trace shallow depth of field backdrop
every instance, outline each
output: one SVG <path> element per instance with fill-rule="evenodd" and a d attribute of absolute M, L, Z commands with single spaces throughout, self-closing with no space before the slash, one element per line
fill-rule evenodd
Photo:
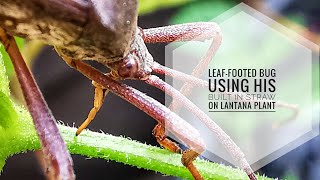
<path fill-rule="evenodd" d="M 45 46 L 32 62 L 32 70 L 43 94 L 57 120 L 61 120 L 66 124 L 79 126 L 83 122 L 92 106 L 93 98 L 93 89 L 90 81 L 79 73 L 69 68 L 58 56 L 52 47 Z M 154 27 L 187 22 L 211 20 L 215 16 L 241 2 L 236 0 L 169 0 L 165 1 L 151 0 L 140 0 L 140 12 L 139 25 L 143 28 Z M 88 128 L 94 131 L 101 131 L 118 136 L 122 135 L 151 145 L 158 146 L 156 141 L 151 132 L 157 122 L 141 111 L 114 95 L 109 93 L 102 108 L 95 119 Z M 277 18 L 287 26 L 298 25 L 295 30 L 301 35 L 305 35 L 312 41 L 319 45 L 320 21 L 320 2 L 316 0 L 285 0 L 281 1 L 273 0 L 255 1 L 244 1 L 254 8 L 259 9 L 264 6 L 278 15 Z M 307 143 L 261 169 L 260 173 L 272 177 L 295 179 L 320 179 L 320 138 L 315 138 Z M 82 156 L 73 156 L 77 179 L 176 179 L 172 177 L 166 177 L 156 173 L 101 159 L 88 159 Z M 0 179 L 44 179 L 34 153 L 30 153 L 16 155 L 8 159 Z M 164 104 L 164 93 L 141 82 L 132 81 L 128 83 L 158 100 Z M 165 44 L 147 45 L 150 52 L 159 63 L 164 64 L 165 56 L 164 48 Z M 106 69 L 93 62 L 92 64 L 103 71 Z M 27 47 L 21 48 L 26 51 L 33 51 Z M 8 71 L 12 71 L 9 63 L 7 63 Z"/>

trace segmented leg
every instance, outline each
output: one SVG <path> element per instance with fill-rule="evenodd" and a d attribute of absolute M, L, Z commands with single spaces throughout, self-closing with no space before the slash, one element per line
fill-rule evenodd
<path fill-rule="evenodd" d="M 199 156 L 199 152 L 198 154 L 197 152 L 190 149 L 187 150 L 182 153 L 182 160 L 181 158 L 182 163 L 191 173 L 196 180 L 202 180 L 203 178 L 201 176 L 193 163 L 193 161 Z"/>
<path fill-rule="evenodd" d="M 213 38 L 213 41 L 205 55 L 203 56 L 198 64 L 193 71 L 191 75 L 185 74 L 181 72 L 166 67 L 159 64 L 155 62 L 152 68 L 153 71 L 160 74 L 164 74 L 172 77 L 186 82 L 179 91 L 185 96 L 190 95 L 194 86 L 200 87 L 204 87 L 208 86 L 208 82 L 198 78 L 202 75 L 204 71 L 208 66 L 219 47 L 221 43 L 222 39 L 221 31 L 219 27 L 216 23 L 208 22 L 199 22 L 197 23 L 189 23 L 162 27 L 147 29 L 142 30 L 144 37 L 144 41 L 147 43 L 169 42 L 178 41 L 203 40 Z M 289 109 L 293 111 L 292 115 L 285 120 L 280 123 L 276 123 L 272 126 L 278 127 L 294 119 L 298 115 L 299 111 L 299 107 L 284 102 L 276 101 L 276 107 L 285 108 Z M 181 105 L 173 99 L 172 104 L 168 107 L 175 112 L 179 112 Z M 239 93 L 238 91 L 233 93 Z"/>
<path fill-rule="evenodd" d="M 166 107 L 157 101 L 141 92 L 131 87 L 114 80 L 109 76 L 103 74 L 94 68 L 87 64 L 81 61 L 76 61 L 62 55 L 62 57 L 68 65 L 74 68 L 87 77 L 101 85 L 103 88 L 107 89 L 140 109 L 156 120 L 162 125 L 166 125 L 167 130 L 174 134 L 177 138 L 184 142 L 193 151 L 201 153 L 205 150 L 205 145 L 198 131 Z M 183 160 L 187 166 L 194 175 L 196 179 L 201 179 L 201 177 L 197 170 L 190 165 L 190 162 Z M 168 140 L 159 139 L 166 147 L 168 147 L 164 142 L 168 144 L 174 150 L 172 145 Z M 185 158 L 190 156 L 188 152 L 187 155 L 183 155 L 184 159 L 195 159 L 193 158 Z M 163 137 L 161 134 L 157 137 Z"/>
<path fill-rule="evenodd" d="M 12 62 L 18 79 L 30 114 L 31 114 L 36 131 L 41 143 L 42 151 L 43 155 L 45 159 L 46 171 L 45 173 L 49 179 L 62 179 L 71 180 L 76 179 L 73 170 L 73 163 L 71 157 L 63 140 L 60 134 L 57 126 L 56 121 L 44 99 L 42 94 L 37 85 L 22 56 L 18 48 L 13 36 L 8 35 L 0 26 L 0 40 L 4 45 L 7 52 Z"/>
<path fill-rule="evenodd" d="M 144 42 L 147 43 L 158 43 L 163 42 L 165 43 L 177 41 L 188 41 L 195 40 L 202 41 L 210 38 L 214 38 L 214 41 L 219 42 L 220 45 L 221 37 L 221 32 L 220 28 L 216 23 L 212 22 L 197 22 L 195 23 L 189 23 L 159 27 L 146 29 L 142 29 Z"/>
<path fill-rule="evenodd" d="M 181 73 L 176 73 L 176 71 L 161 66 L 157 63 L 154 63 L 152 69 L 159 73 L 178 77 L 186 82 L 181 88 L 180 92 L 176 90 L 155 76 L 151 76 L 146 82 L 164 91 L 173 97 L 173 101 L 169 108 L 175 112 L 179 111 L 182 104 L 195 114 L 203 122 L 217 135 L 223 145 L 224 144 L 225 148 L 240 165 L 243 170 L 247 173 L 250 179 L 256 179 L 254 174 L 250 166 L 244 157 L 244 155 L 240 149 L 224 131 L 217 125 L 204 113 L 190 101 L 185 96 L 189 95 L 194 84 L 191 82 L 196 82 L 197 86 L 207 86 L 206 81 L 198 81 L 194 78 L 200 77 L 208 66 L 220 45 L 222 38 L 219 26 L 214 23 L 190 23 L 186 24 L 176 25 L 166 27 L 154 28 L 142 30 L 145 43 L 169 42 L 178 41 L 203 40 L 213 38 L 213 41 L 205 55 L 201 59 L 199 63 L 192 72 L 191 76 Z"/>
<path fill-rule="evenodd" d="M 162 124 L 158 123 L 153 130 L 153 134 L 156 138 L 158 143 L 163 147 L 173 152 L 178 153 L 182 153 L 182 156 L 181 161 L 184 166 L 189 170 L 193 177 L 197 180 L 201 180 L 203 179 L 196 167 L 194 166 L 193 161 L 200 155 L 197 152 L 190 149 L 183 151 L 183 153 L 182 150 L 176 143 L 167 138 L 166 134 L 165 133 L 165 126 Z"/>
<path fill-rule="evenodd" d="M 155 72 L 159 74 L 163 74 L 182 81 L 192 84 L 197 87 L 202 87 L 207 88 L 209 84 L 208 82 L 202 79 L 183 73 L 179 71 L 174 70 L 159 64 L 160 63 L 154 62 L 154 64 L 152 68 L 153 72 Z M 292 111 L 292 115 L 287 118 L 283 121 L 274 123 L 272 127 L 277 128 L 287 123 L 296 118 L 299 112 L 299 110 L 298 106 L 284 102 L 280 101 L 276 101 L 275 106 L 280 108 L 284 108 L 288 109 Z M 228 94 L 237 94 L 246 96 L 246 93 L 240 92 L 235 92 L 237 91 L 232 92 L 232 90 L 223 93 Z M 242 101 L 259 102 L 269 102 L 266 100 L 244 100 Z M 218 88 L 221 87 L 218 84 Z"/>
<path fill-rule="evenodd" d="M 191 75 L 195 77 L 200 77 L 208 66 L 220 45 L 222 40 L 222 37 L 220 27 L 216 23 L 210 22 L 201 22 L 197 23 L 189 23 L 156 28 L 146 29 L 143 30 L 144 40 L 147 43 L 167 42 L 180 41 L 203 40 L 214 38 L 206 54 L 202 57 L 200 61 L 193 71 Z M 179 91 L 186 96 L 190 95 L 194 86 L 193 84 L 186 82 Z M 181 105 L 173 99 L 173 100 L 169 108 L 175 112 L 178 112 Z"/>
<path fill-rule="evenodd" d="M 154 127 L 153 132 L 153 134 L 155 137 L 158 143 L 163 147 L 164 147 L 169 150 L 176 153 L 181 153 L 182 151 L 180 147 L 175 143 L 169 139 L 167 137 L 165 133 L 165 126 L 159 123 Z"/>
<path fill-rule="evenodd" d="M 244 155 L 240 148 L 236 145 L 230 137 L 208 116 L 200 109 L 180 92 L 156 76 L 153 75 L 148 78 L 145 82 L 163 91 L 178 101 L 182 105 L 196 116 L 209 128 L 211 132 L 213 132 L 220 142 L 235 161 L 239 163 L 241 168 L 247 173 L 248 177 L 252 177 L 251 178 L 255 176 L 249 164 L 246 160 Z"/>
<path fill-rule="evenodd" d="M 179 80 L 186 82 L 191 83 L 197 87 L 208 87 L 208 82 L 202 79 L 200 79 L 190 75 L 184 73 L 173 69 L 171 69 L 160 64 L 156 62 L 154 62 L 152 68 L 153 72 L 160 74 L 166 75 L 176 79 Z"/>
<path fill-rule="evenodd" d="M 94 106 L 90 111 L 87 118 L 81 125 L 77 130 L 76 132 L 76 136 L 78 136 L 92 121 L 95 117 L 97 113 L 100 109 L 102 105 L 106 95 L 107 95 L 109 91 L 105 89 L 100 85 L 97 83 L 93 81 L 92 83 L 95 88 L 94 99 Z"/>

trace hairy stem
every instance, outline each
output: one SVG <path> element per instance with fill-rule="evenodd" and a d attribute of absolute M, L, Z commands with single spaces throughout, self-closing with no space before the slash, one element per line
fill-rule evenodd
<path fill-rule="evenodd" d="M 148 145 L 122 137 L 119 137 L 97 132 L 85 131 L 79 136 L 75 137 L 76 128 L 68 127 L 63 125 L 59 125 L 59 129 L 66 143 L 68 148 L 71 153 L 85 156 L 91 158 L 101 158 L 135 166 L 146 169 L 162 173 L 162 174 L 175 176 L 186 179 L 192 179 L 192 177 L 188 170 L 181 164 L 181 155 L 179 154 L 172 153 L 164 149 Z M 205 179 L 246 179 L 247 175 L 241 170 L 197 159 L 195 164 L 203 175 Z M 22 127 L 20 130 L 11 141 L 10 144 L 14 145 L 19 144 L 18 146 L 13 147 L 11 154 L 21 153 L 27 150 L 33 150 L 41 148 L 36 133 L 30 133 L 30 130 L 34 129 L 32 122 L 23 120 L 20 124 Z M 264 177 L 260 176 L 259 179 L 269 179 Z"/>

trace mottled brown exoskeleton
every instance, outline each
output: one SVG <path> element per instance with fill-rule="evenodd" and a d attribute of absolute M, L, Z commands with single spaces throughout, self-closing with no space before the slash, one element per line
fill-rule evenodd
<path fill-rule="evenodd" d="M 240 166 L 248 175 L 249 179 L 257 179 L 246 161 L 242 152 L 222 129 L 217 126 L 209 117 L 185 97 L 190 93 L 193 86 L 207 86 L 207 83 L 197 78 L 201 75 L 220 45 L 222 38 L 218 24 L 201 22 L 146 29 L 137 28 L 137 0 L 56 0 L 0 0 L 0 25 L 4 30 L 2 34 L 2 42 L 6 44 L 6 37 L 14 35 L 29 39 L 37 39 L 54 46 L 61 57 L 68 65 L 74 68 L 93 81 L 95 88 L 94 106 L 83 124 L 77 129 L 76 136 L 82 132 L 93 119 L 100 108 L 107 92 L 111 91 L 130 103 L 134 105 L 158 121 L 153 133 L 160 145 L 174 152 L 182 153 L 182 162 L 189 170 L 195 179 L 202 179 L 201 175 L 193 164 L 193 160 L 205 149 L 205 145 L 198 131 L 162 104 L 133 88 L 119 82 L 125 79 L 141 80 L 166 92 L 174 98 L 171 109 L 178 110 L 182 105 L 190 110 L 216 134 L 221 143 Z M 144 43 L 152 43 L 211 39 L 213 37 L 213 42 L 199 64 L 191 75 L 180 73 L 156 63 Z M 168 75 L 186 82 L 180 92 L 152 74 L 153 72 Z M 110 68 L 111 73 L 103 74 L 87 64 L 82 60 L 94 60 Z M 178 145 L 167 138 L 165 132 L 166 130 L 172 133 L 184 143 L 189 149 L 183 152 Z M 32 107 L 35 105 L 29 102 L 28 106 Z M 10 51 L 10 45 L 7 45 L 7 50 Z M 39 135 L 40 139 L 47 140 Z M 25 94 L 27 100 L 29 94 Z"/>

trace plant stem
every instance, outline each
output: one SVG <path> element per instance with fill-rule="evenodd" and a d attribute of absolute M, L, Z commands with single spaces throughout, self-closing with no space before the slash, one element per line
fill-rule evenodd
<path fill-rule="evenodd" d="M 84 155 L 91 158 L 102 158 L 108 160 L 112 160 L 126 164 L 133 165 L 142 168 L 159 172 L 163 174 L 175 176 L 186 179 L 193 179 L 190 173 L 181 163 L 181 155 L 179 154 L 172 153 L 166 150 L 141 143 L 125 138 L 99 133 L 87 131 L 83 133 L 78 137 L 74 137 L 76 129 L 64 126 L 60 126 L 60 130 L 72 154 L 77 154 Z M 195 163 L 204 177 L 207 179 L 246 179 L 247 175 L 240 170 L 216 164 L 201 160 L 197 160 Z"/>
<path fill-rule="evenodd" d="M 85 156 L 91 158 L 100 158 L 108 160 L 114 160 L 114 161 L 162 173 L 162 174 L 175 176 L 186 179 L 192 179 L 192 177 L 188 170 L 181 164 L 181 155 L 179 154 L 172 153 L 164 149 L 148 145 L 122 137 L 119 137 L 97 132 L 85 131 L 79 136 L 75 137 L 76 128 L 68 127 L 63 125 L 59 125 L 59 129 L 71 153 Z M 20 116 L 22 120 L 19 124 L 20 128 L 19 132 L 10 139 L 10 147 L 6 149 L 10 151 L 10 155 L 40 148 L 40 144 L 37 137 L 31 120 L 28 114 L 25 110 L 21 109 L 17 112 L 23 113 Z M 222 165 L 201 160 L 196 160 L 195 164 L 206 180 L 207 179 L 247 179 L 247 175 L 243 171 Z M 0 158 L 0 167 L 3 166 L 3 159 Z M 260 176 L 259 179 L 269 179 L 264 177 Z"/>

